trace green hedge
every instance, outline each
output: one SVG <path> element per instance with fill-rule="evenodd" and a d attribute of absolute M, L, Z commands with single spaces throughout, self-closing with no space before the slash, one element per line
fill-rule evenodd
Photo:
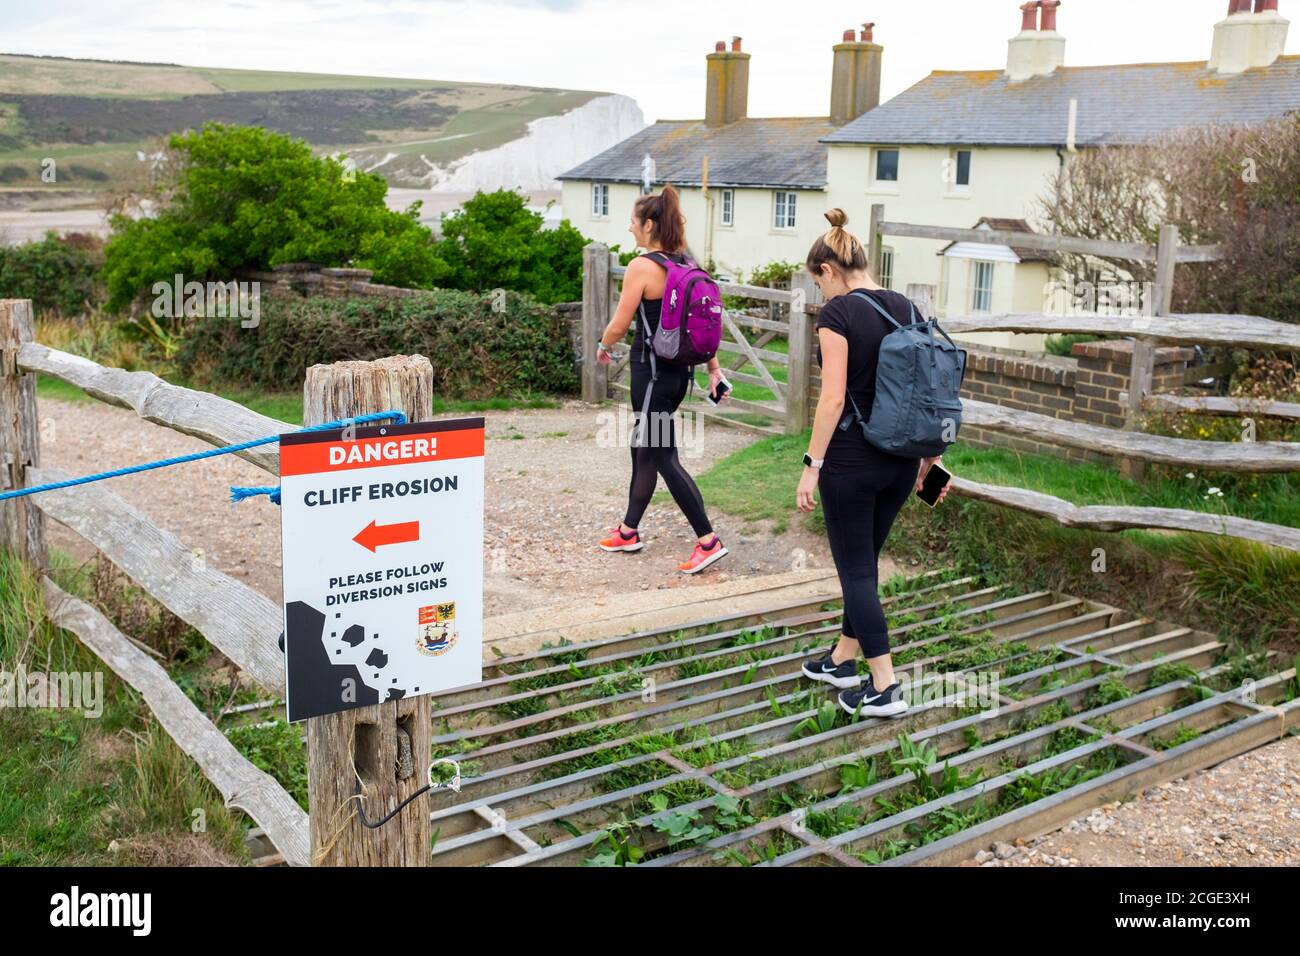
<path fill-rule="evenodd" d="M 0 246 L 0 298 L 31 299 L 37 313 L 76 316 L 101 298 L 97 275 L 98 253 L 87 244 L 59 239 L 54 233 L 49 233 L 43 240 L 14 246 Z"/>
<path fill-rule="evenodd" d="M 300 388 L 307 366 L 350 360 L 371 360 L 395 354 L 423 354 L 433 363 L 436 394 L 448 398 L 477 398 L 537 393 L 560 394 L 577 392 L 579 377 L 566 323 L 552 310 L 521 294 L 505 293 L 498 299 L 462 291 L 438 290 L 430 294 L 401 299 L 263 298 L 259 327 L 245 330 L 236 318 L 199 318 L 187 323 L 176 360 L 183 374 L 197 381 L 213 380 L 281 391 Z"/>

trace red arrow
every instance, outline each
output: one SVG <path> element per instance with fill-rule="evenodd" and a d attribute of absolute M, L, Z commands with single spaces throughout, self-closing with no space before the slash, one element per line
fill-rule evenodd
<path fill-rule="evenodd" d="M 373 520 L 367 527 L 354 537 L 354 541 L 376 554 L 378 547 L 418 541 L 420 537 L 420 522 L 411 522 L 379 526 Z"/>

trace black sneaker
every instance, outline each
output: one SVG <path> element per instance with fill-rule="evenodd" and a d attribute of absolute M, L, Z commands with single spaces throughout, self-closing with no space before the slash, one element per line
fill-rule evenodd
<path fill-rule="evenodd" d="M 847 690 L 841 693 L 838 698 L 842 708 L 850 714 L 860 714 L 864 716 L 899 716 L 906 712 L 908 705 L 902 693 L 900 682 L 895 682 L 883 691 L 878 691 L 874 686 L 872 679 L 870 674 L 858 690 Z"/>
<path fill-rule="evenodd" d="M 814 661 L 806 662 L 802 665 L 802 673 L 810 679 L 827 683 L 839 689 L 858 688 L 862 682 L 857 670 L 856 657 L 836 666 L 832 659 L 832 652 L 828 653 Z"/>

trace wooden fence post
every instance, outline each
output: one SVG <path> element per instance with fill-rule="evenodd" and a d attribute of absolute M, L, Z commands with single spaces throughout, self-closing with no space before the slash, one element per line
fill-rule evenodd
<path fill-rule="evenodd" d="M 420 696 L 362 707 L 307 720 L 310 834 L 313 866 L 431 866 L 432 850 L 428 801 L 418 798 L 383 826 L 372 831 L 361 824 L 353 796 L 358 774 L 364 782 L 362 801 L 371 821 L 387 815 L 425 783 L 432 746 L 432 713 L 429 698 Z M 304 417 L 306 426 L 393 409 L 403 411 L 411 422 L 431 420 L 433 381 L 431 362 L 423 356 L 397 356 L 370 362 L 347 362 L 311 367 L 306 376 Z"/>
<path fill-rule="evenodd" d="M 25 488 L 27 471 L 40 466 L 40 437 L 35 374 L 21 373 L 18 367 L 18 353 L 21 346 L 34 341 L 34 318 L 31 300 L 0 300 L 0 491 Z M 49 566 L 44 515 L 28 498 L 0 503 L 0 549 L 7 550 L 39 572 Z"/>
<path fill-rule="evenodd" d="M 1124 431 L 1142 431 L 1143 405 L 1152 388 L 1156 342 L 1148 336 L 1139 336 L 1134 340 Z M 1167 224 L 1161 227 L 1157 255 L 1157 271 L 1150 312 L 1155 316 L 1165 316 L 1171 313 L 1174 280 L 1179 240 L 1177 225 Z M 1122 474 L 1139 481 L 1145 474 L 1145 463 L 1135 459 L 1124 459 L 1121 463 Z"/>
<path fill-rule="evenodd" d="M 801 434 L 809 425 L 809 394 L 813 356 L 813 333 L 808 308 L 815 302 L 818 291 L 811 275 L 803 268 L 796 270 L 791 280 L 792 301 L 788 310 L 789 326 L 785 434 Z"/>
<path fill-rule="evenodd" d="M 872 204 L 868 232 L 867 250 L 871 275 L 878 283 L 881 279 L 881 273 L 883 262 L 883 238 L 881 225 L 884 220 L 885 208 L 884 204 Z"/>
<path fill-rule="evenodd" d="M 607 246 L 600 243 L 591 243 L 584 248 L 582 327 L 581 343 L 582 399 L 586 402 L 602 402 L 608 397 L 608 367 L 596 361 L 596 347 L 610 319 L 610 294 L 612 279 L 610 267 L 611 255 Z"/>

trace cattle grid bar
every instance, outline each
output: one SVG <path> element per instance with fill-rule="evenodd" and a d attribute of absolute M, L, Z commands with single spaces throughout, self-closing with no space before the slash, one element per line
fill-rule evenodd
<path fill-rule="evenodd" d="M 1254 684 L 1233 686 L 1222 642 L 1208 634 L 1055 592 L 1020 593 L 937 571 L 911 580 L 886 597 L 897 671 L 908 676 L 909 712 L 899 719 L 852 719 L 833 704 L 831 691 L 802 677 L 801 663 L 822 653 L 838 636 L 840 602 L 804 602 L 677 627 L 550 647 L 501 659 L 485 668 L 485 682 L 433 695 L 435 756 L 454 756 L 465 770 L 462 791 L 433 794 L 434 865 L 562 866 L 636 858 L 643 866 L 951 864 L 996 841 L 1047 832 L 1093 807 L 1277 739 L 1298 721 L 1298 675 L 1271 656 Z"/>

